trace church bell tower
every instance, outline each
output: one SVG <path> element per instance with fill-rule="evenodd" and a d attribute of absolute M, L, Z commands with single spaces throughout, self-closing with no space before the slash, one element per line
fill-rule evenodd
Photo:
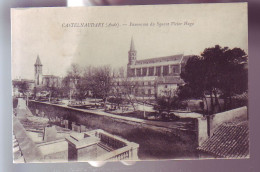
<path fill-rule="evenodd" d="M 36 61 L 35 65 L 34 63 L 35 71 L 35 86 L 38 86 L 42 84 L 42 67 L 44 65 L 42 65 L 38 54 Z"/>
<path fill-rule="evenodd" d="M 137 53 L 134 46 L 133 36 L 131 39 L 130 51 L 129 49 L 128 54 L 128 64 L 130 65 L 134 65 L 136 61 L 136 55 Z"/>
<path fill-rule="evenodd" d="M 132 36 L 131 41 L 130 50 L 128 52 L 128 57 L 127 72 L 127 76 L 130 77 L 134 76 L 134 72 L 131 70 L 131 66 L 134 65 L 135 65 L 136 61 L 136 57 L 137 51 L 135 50 L 133 38 Z"/>

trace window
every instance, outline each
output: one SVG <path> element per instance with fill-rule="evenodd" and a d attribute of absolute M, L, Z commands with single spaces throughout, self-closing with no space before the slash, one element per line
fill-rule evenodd
<path fill-rule="evenodd" d="M 137 69 L 136 68 L 137 76 L 141 76 L 141 68 Z"/>
<path fill-rule="evenodd" d="M 131 73 L 130 76 L 135 76 L 135 69 L 131 69 Z"/>
<path fill-rule="evenodd" d="M 147 75 L 147 68 L 142 68 L 142 75 L 145 76 Z"/>
<path fill-rule="evenodd" d="M 163 75 L 165 76 L 169 74 L 169 66 L 163 66 Z"/>
<path fill-rule="evenodd" d="M 156 67 L 156 76 L 160 76 L 161 74 L 161 67 Z"/>
<path fill-rule="evenodd" d="M 179 66 L 177 65 L 173 65 L 172 68 L 173 73 L 175 74 L 179 73 Z"/>
<path fill-rule="evenodd" d="M 142 94 L 145 95 L 145 89 L 142 89 Z"/>
<path fill-rule="evenodd" d="M 148 89 L 148 95 L 151 95 L 151 89 Z"/>
<path fill-rule="evenodd" d="M 149 76 L 153 76 L 154 74 L 154 67 L 150 67 L 149 70 Z"/>

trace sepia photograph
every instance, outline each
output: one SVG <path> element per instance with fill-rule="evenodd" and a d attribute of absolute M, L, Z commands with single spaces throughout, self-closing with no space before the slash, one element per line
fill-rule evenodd
<path fill-rule="evenodd" d="M 135 6 L 33 8 L 15 8 L 11 10 L 12 60 L 13 132 L 13 163 L 112 161 L 167 160 L 172 159 L 184 160 L 197 159 L 246 159 L 250 157 L 249 148 L 248 79 L 248 26 L 247 3 L 220 3 L 216 4 L 157 5 Z"/>

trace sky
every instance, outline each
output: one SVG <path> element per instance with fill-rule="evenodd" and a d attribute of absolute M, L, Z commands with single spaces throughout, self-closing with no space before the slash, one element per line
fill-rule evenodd
<path fill-rule="evenodd" d="M 12 9 L 12 78 L 34 79 L 34 64 L 38 54 L 43 65 L 43 75 L 50 74 L 60 76 L 65 76 L 68 69 L 72 63 L 77 63 L 84 67 L 90 65 L 96 66 L 107 65 L 114 67 L 126 66 L 128 61 L 128 52 L 130 48 L 131 37 L 133 37 L 136 51 L 137 51 L 137 60 L 178 54 L 191 55 L 198 55 L 206 48 L 218 45 L 231 48 L 238 47 L 248 52 L 248 42 L 247 7 L 245 3 L 235 3 L 231 4 L 209 4 L 177 5 L 141 6 L 96 7 L 52 8 L 42 8 Z M 104 23 L 102 27 L 63 27 L 72 23 Z M 164 25 L 159 28 L 159 23 Z"/>

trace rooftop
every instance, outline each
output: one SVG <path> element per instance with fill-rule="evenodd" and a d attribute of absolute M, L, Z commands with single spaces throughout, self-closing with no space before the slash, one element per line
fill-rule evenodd
<path fill-rule="evenodd" d="M 172 61 L 176 61 L 176 63 L 180 63 L 182 59 L 183 55 L 184 54 L 177 54 L 179 55 L 175 55 L 162 57 L 151 58 L 142 60 L 138 60 L 137 59 L 136 64 L 147 64 L 152 63 L 165 62 Z"/>
<path fill-rule="evenodd" d="M 217 157 L 226 158 L 249 158 L 249 132 L 248 121 L 235 121 L 231 122 L 228 122 L 224 123 L 217 128 L 213 134 L 213 136 L 208 139 L 204 142 L 203 141 L 202 145 L 197 149 L 203 152 L 208 153 Z"/>

